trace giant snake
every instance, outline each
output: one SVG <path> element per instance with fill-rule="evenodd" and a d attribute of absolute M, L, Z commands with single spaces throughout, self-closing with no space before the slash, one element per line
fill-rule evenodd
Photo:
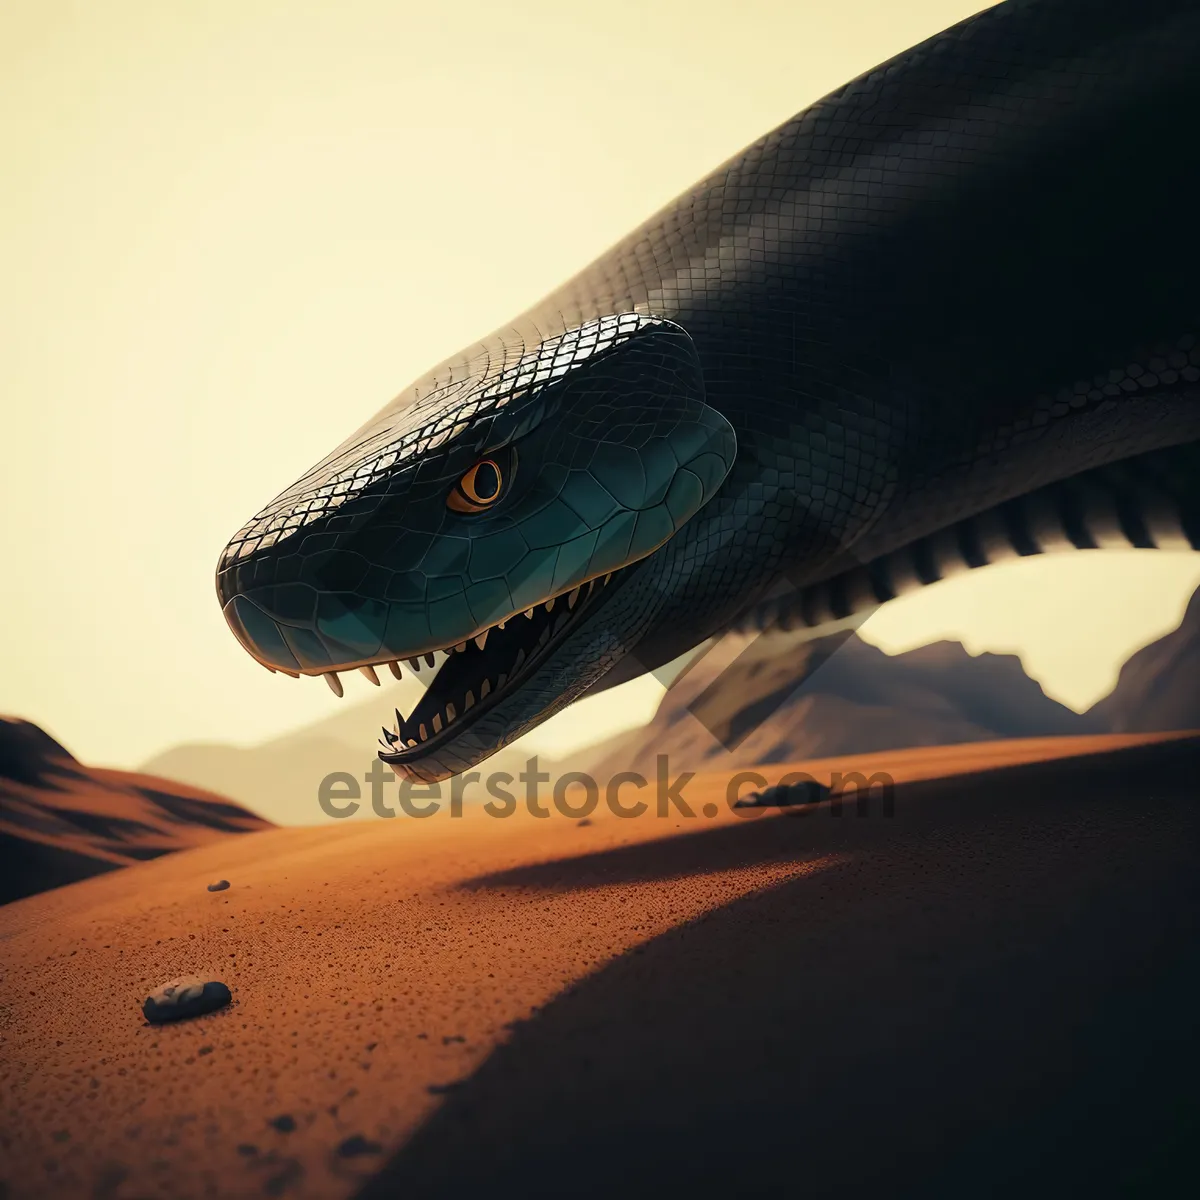
<path fill-rule="evenodd" d="M 1200 7 L 1194 0 L 1007 0 L 888 61 L 798 114 L 701 181 L 516 320 L 428 372 L 259 513 L 227 545 L 217 570 L 217 590 L 230 627 L 255 659 L 282 674 L 324 676 L 340 696 L 339 672 L 442 665 L 413 711 L 386 731 L 381 757 L 399 773 L 432 782 L 472 766 L 575 700 L 664 665 L 726 630 L 839 629 L 907 590 L 1007 557 L 1074 548 L 1200 546 Z"/>

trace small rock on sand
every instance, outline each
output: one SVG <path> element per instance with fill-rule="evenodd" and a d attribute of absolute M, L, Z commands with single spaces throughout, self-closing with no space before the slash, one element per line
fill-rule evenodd
<path fill-rule="evenodd" d="M 831 795 L 830 789 L 814 780 L 806 780 L 790 785 L 775 785 L 768 787 L 761 792 L 752 792 L 736 801 L 733 808 L 786 807 L 814 803 L 827 798 Z"/>
<path fill-rule="evenodd" d="M 229 888 L 230 884 L 228 880 L 222 879 L 213 882 L 207 885 L 208 892 L 216 892 L 225 890 Z"/>
<path fill-rule="evenodd" d="M 186 976 L 164 983 L 143 1002 L 143 1014 L 149 1022 L 158 1023 L 200 1015 L 220 1008 L 232 1002 L 229 988 L 220 981 L 205 981 L 196 976 Z"/>
<path fill-rule="evenodd" d="M 368 1139 L 361 1135 L 356 1134 L 344 1140 L 337 1148 L 337 1152 L 340 1157 L 349 1158 L 382 1153 L 382 1147 L 380 1143 Z"/>

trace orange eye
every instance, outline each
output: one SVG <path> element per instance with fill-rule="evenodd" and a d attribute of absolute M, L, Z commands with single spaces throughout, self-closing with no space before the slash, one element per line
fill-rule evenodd
<path fill-rule="evenodd" d="M 479 462 L 463 475 L 447 499 L 448 506 L 457 512 L 477 512 L 485 510 L 499 498 L 502 489 L 503 477 L 500 466 L 493 459 L 486 459 Z"/>

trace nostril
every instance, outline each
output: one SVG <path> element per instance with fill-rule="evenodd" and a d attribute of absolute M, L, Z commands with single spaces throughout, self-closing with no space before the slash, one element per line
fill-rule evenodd
<path fill-rule="evenodd" d="M 279 626 L 275 621 L 244 596 L 234 595 L 223 607 L 224 615 L 233 633 L 254 658 L 269 665 L 299 672 L 301 666 L 287 643 Z"/>

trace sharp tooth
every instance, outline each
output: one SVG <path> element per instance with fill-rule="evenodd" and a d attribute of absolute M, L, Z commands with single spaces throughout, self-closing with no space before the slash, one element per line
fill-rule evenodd
<path fill-rule="evenodd" d="M 502 631 L 505 627 L 507 619 L 499 622 L 497 627 Z"/>
<path fill-rule="evenodd" d="M 393 675 L 398 680 L 402 678 L 402 672 L 399 663 L 396 661 L 392 661 L 388 663 L 389 669 Z"/>
<path fill-rule="evenodd" d="M 524 614 L 527 618 L 532 619 L 534 615 L 534 610 L 536 606 L 532 606 L 524 611 Z"/>
<path fill-rule="evenodd" d="M 404 718 L 398 709 L 394 710 L 396 721 L 395 729 L 399 735 L 405 730 L 406 723 Z"/>
<path fill-rule="evenodd" d="M 539 648 L 550 638 L 550 630 L 549 625 L 543 628 L 542 633 L 539 638 L 537 645 Z"/>
<path fill-rule="evenodd" d="M 421 741 L 426 740 L 428 736 L 425 725 L 423 723 L 419 725 L 418 734 Z"/>
<path fill-rule="evenodd" d="M 399 739 L 398 735 L 384 726 L 382 729 L 383 734 L 389 745 L 394 745 Z"/>
<path fill-rule="evenodd" d="M 432 728 L 434 733 L 440 732 L 442 727 L 441 717 L 441 713 L 435 713 L 432 719 Z"/>
<path fill-rule="evenodd" d="M 418 658 L 412 657 L 407 660 L 411 668 L 415 671 L 419 672 L 421 664 Z"/>
<path fill-rule="evenodd" d="M 485 630 L 482 634 L 478 635 L 474 640 L 480 651 L 484 650 L 489 632 L 491 630 Z"/>
<path fill-rule="evenodd" d="M 485 679 L 481 685 L 480 690 L 480 698 L 481 700 L 487 696 L 491 690 L 491 685 L 490 681 Z"/>
<path fill-rule="evenodd" d="M 457 715 L 455 707 L 452 703 L 448 702 L 445 708 L 445 715 L 447 725 L 453 721 Z"/>
<path fill-rule="evenodd" d="M 426 664 L 430 667 L 435 666 L 436 662 L 435 655 L 431 653 L 427 653 L 424 657 Z"/>
<path fill-rule="evenodd" d="M 336 672 L 327 672 L 324 676 L 328 685 L 335 695 L 339 697 L 343 697 L 343 687 L 339 678 Z"/>
<path fill-rule="evenodd" d="M 513 664 L 512 669 L 514 673 L 517 671 L 524 660 L 525 656 L 525 652 L 523 648 L 518 650 L 518 654 Z"/>
<path fill-rule="evenodd" d="M 606 574 L 603 581 L 603 585 L 605 585 L 611 580 L 613 572 L 609 572 L 611 573 Z"/>
<path fill-rule="evenodd" d="M 469 689 L 466 693 L 464 703 L 464 712 L 470 709 L 475 703 L 473 692 Z"/>
<path fill-rule="evenodd" d="M 580 593 L 580 588 L 578 586 L 568 594 L 568 608 L 572 609 L 578 601 Z"/>
<path fill-rule="evenodd" d="M 372 665 L 366 665 L 359 668 L 360 672 L 375 686 L 380 686 L 380 681 Z"/>
<path fill-rule="evenodd" d="M 503 687 L 508 677 L 506 673 L 501 673 L 498 677 L 496 686 L 498 690 Z"/>
<path fill-rule="evenodd" d="M 544 606 L 547 612 L 548 613 L 552 611 L 555 603 L 556 598 L 553 597 L 546 601 Z"/>
<path fill-rule="evenodd" d="M 555 634 L 566 624 L 569 617 L 569 613 L 562 613 L 555 623 L 554 628 Z"/>
<path fill-rule="evenodd" d="M 415 740 L 410 738 L 407 742 L 408 747 L 416 747 L 419 743 Z"/>

